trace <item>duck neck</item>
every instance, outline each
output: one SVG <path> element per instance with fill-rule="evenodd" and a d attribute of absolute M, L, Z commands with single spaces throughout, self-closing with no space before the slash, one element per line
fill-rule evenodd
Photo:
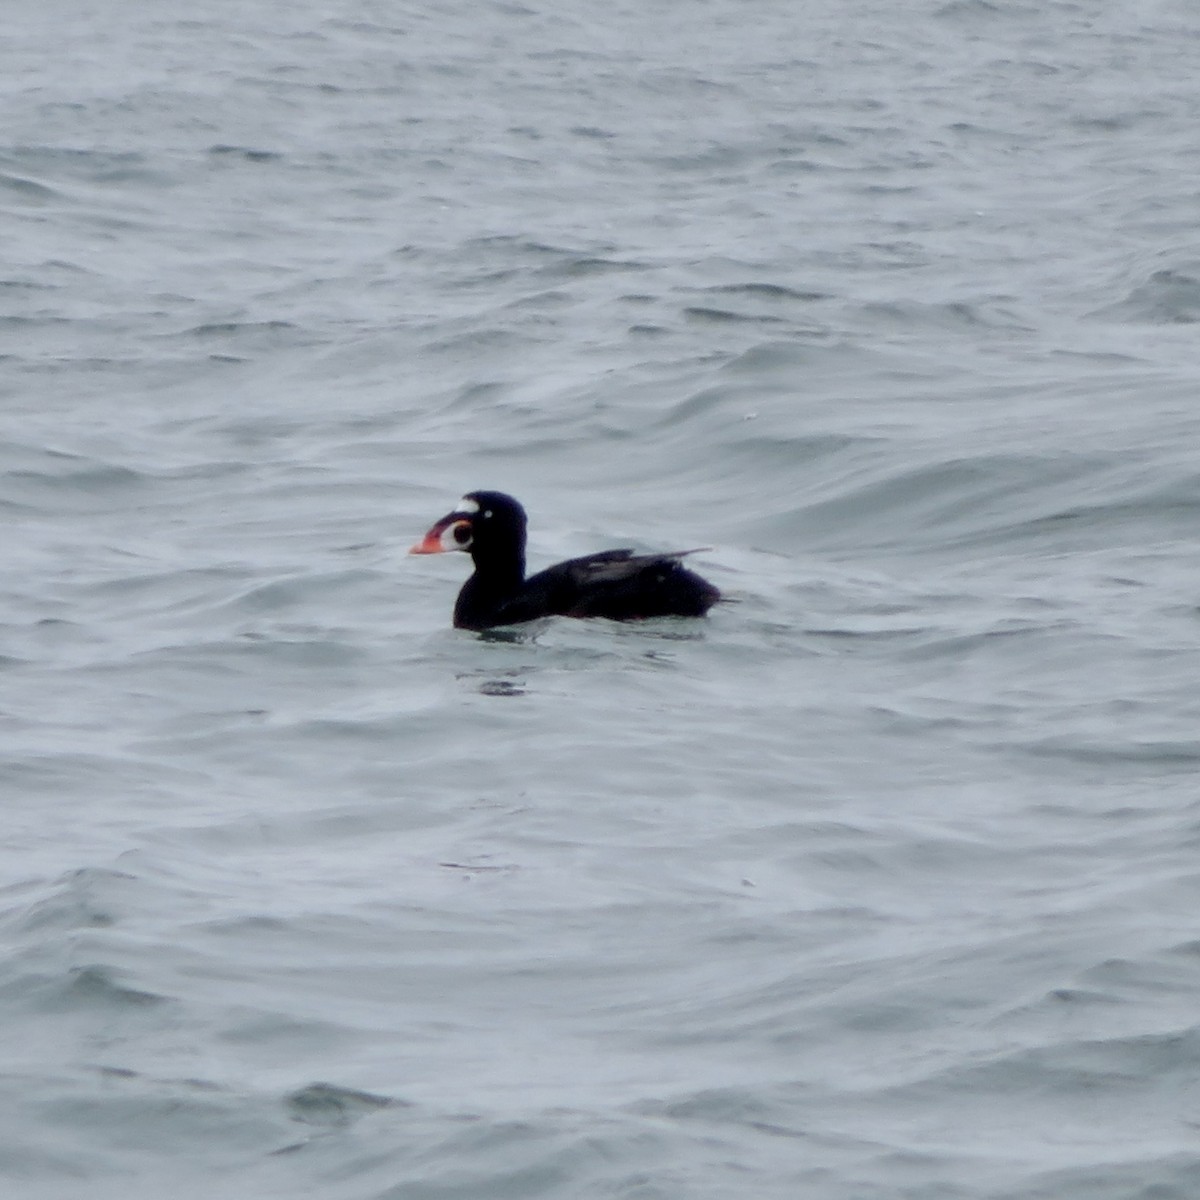
<path fill-rule="evenodd" d="M 513 593 L 519 589 L 525 578 L 525 556 L 523 547 L 510 545 L 506 547 L 494 547 L 481 553 L 477 547 L 472 554 L 476 576 L 487 581 L 488 587 L 503 593 Z"/>

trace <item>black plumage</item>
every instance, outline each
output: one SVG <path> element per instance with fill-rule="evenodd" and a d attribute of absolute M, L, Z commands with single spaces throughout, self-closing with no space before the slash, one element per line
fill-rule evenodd
<path fill-rule="evenodd" d="M 516 500 L 501 492 L 477 491 L 466 494 L 457 509 L 437 521 L 410 553 L 427 554 L 459 549 L 471 554 L 475 569 L 458 594 L 454 612 L 454 626 L 475 630 L 524 622 L 551 615 L 631 620 L 665 616 L 702 617 L 721 597 L 719 590 L 681 563 L 687 552 L 639 555 L 628 549 L 615 549 L 563 562 L 525 578 L 526 512 Z"/>

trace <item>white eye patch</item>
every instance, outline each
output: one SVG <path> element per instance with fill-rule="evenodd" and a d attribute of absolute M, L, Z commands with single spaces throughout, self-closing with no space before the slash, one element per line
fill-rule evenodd
<path fill-rule="evenodd" d="M 454 513 L 459 513 L 473 515 L 479 512 L 480 506 L 477 501 L 465 496 L 453 510 Z"/>

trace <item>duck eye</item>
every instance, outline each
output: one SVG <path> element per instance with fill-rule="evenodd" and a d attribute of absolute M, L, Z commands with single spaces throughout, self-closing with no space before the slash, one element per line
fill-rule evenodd
<path fill-rule="evenodd" d="M 491 510 L 485 510 L 482 514 L 483 518 L 487 519 L 491 518 L 493 514 Z"/>
<path fill-rule="evenodd" d="M 456 542 L 461 545 L 465 545 L 470 540 L 471 534 L 469 525 L 465 522 L 459 522 L 453 528 L 453 536 Z"/>

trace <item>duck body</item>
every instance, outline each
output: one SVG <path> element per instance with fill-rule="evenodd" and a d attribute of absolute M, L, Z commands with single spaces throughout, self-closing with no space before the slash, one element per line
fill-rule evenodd
<path fill-rule="evenodd" d="M 721 597 L 718 589 L 681 563 L 689 552 L 637 555 L 630 549 L 611 550 L 563 562 L 525 578 L 526 513 L 519 502 L 502 492 L 479 491 L 466 494 L 456 509 L 436 522 L 410 553 L 427 554 L 459 549 L 471 554 L 476 569 L 459 592 L 454 611 L 455 627 L 478 630 L 530 621 L 548 616 L 599 617 L 623 621 L 666 616 L 702 617 Z"/>

